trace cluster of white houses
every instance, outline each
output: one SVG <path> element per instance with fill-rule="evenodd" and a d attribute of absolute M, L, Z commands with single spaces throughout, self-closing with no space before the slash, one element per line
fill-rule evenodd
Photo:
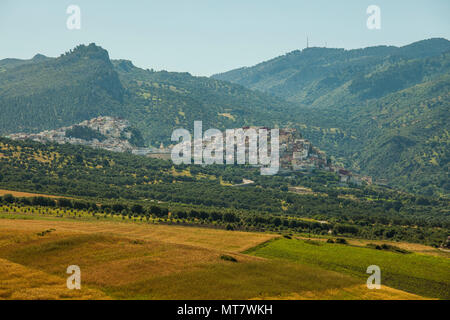
<path fill-rule="evenodd" d="M 119 152 L 131 152 L 136 148 L 132 146 L 128 140 L 131 138 L 131 133 L 126 130 L 129 126 L 128 121 L 124 119 L 105 116 L 84 121 L 76 125 L 61 128 L 54 130 L 47 130 L 36 134 L 20 133 L 10 135 L 7 137 L 16 140 L 31 140 L 43 143 L 52 142 L 63 144 L 68 143 L 89 146 L 89 147 L 105 149 L 110 151 Z M 106 138 L 100 140 L 95 138 L 89 140 L 68 136 L 67 131 L 71 130 L 76 126 L 89 128 L 102 135 Z"/>
<path fill-rule="evenodd" d="M 44 143 L 49 142 L 66 143 L 84 145 L 116 152 L 129 152 L 138 155 L 169 160 L 171 157 L 171 152 L 172 146 L 165 148 L 162 144 L 160 148 L 138 148 L 134 146 L 127 140 L 131 138 L 131 133 L 126 129 L 130 126 L 128 120 L 112 117 L 104 116 L 81 122 L 76 126 L 87 127 L 102 134 L 105 138 L 100 141 L 98 139 L 86 140 L 67 136 L 66 132 L 75 126 L 64 127 L 56 130 L 50 130 L 35 134 L 18 133 L 9 135 L 9 138 L 17 140 L 32 140 Z M 339 175 L 341 184 L 372 184 L 371 177 L 358 175 L 343 168 L 334 166 L 323 151 L 312 145 L 310 141 L 303 138 L 299 132 L 293 128 L 285 128 L 279 130 L 279 138 L 280 172 L 310 172 L 317 169 L 335 172 Z M 251 129 L 271 129 L 263 127 L 243 127 L 244 130 Z"/>
<path fill-rule="evenodd" d="M 331 167 L 331 163 L 327 158 L 325 153 L 311 144 L 307 139 L 303 139 L 296 129 L 287 128 L 289 129 L 281 129 L 279 134 L 280 146 L 280 164 L 282 169 L 290 171 L 311 171 L 315 169 L 328 169 Z"/>
<path fill-rule="evenodd" d="M 372 184 L 372 179 L 371 177 L 359 175 L 352 172 L 341 167 L 334 166 L 326 155 L 325 152 L 314 146 L 312 144 L 309 140 L 302 138 L 301 134 L 294 128 L 287 128 L 285 129 L 280 129 L 280 164 L 283 171 L 288 172 L 294 172 L 301 171 L 306 172 L 319 169 L 337 173 L 339 175 L 341 184 L 350 184 L 348 183 L 359 185 L 368 184 Z"/>

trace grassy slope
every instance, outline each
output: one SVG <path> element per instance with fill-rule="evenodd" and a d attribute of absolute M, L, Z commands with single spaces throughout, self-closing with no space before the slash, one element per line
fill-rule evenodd
<path fill-rule="evenodd" d="M 64 198 L 60 196 L 49 195 L 45 194 L 33 193 L 25 192 L 0 189 L 0 196 L 3 196 L 7 194 L 14 195 L 12 196 L 17 197 L 30 198 L 37 197 L 56 198 L 54 199 L 60 198 Z"/>
<path fill-rule="evenodd" d="M 1 298 L 83 298 L 156 299 L 262 299 L 266 298 L 297 299 L 417 299 L 421 297 L 385 287 L 382 291 L 374 292 L 363 288 L 364 281 L 357 277 L 302 264 L 278 259 L 267 259 L 246 255 L 242 251 L 271 239 L 273 235 L 256 233 L 228 232 L 219 230 L 113 222 L 83 222 L 64 220 L 42 220 L 0 219 L 0 269 L 6 269 L 13 265 L 16 271 L 3 274 L 0 283 Z M 71 264 L 78 264 L 82 271 L 82 290 L 78 293 L 64 293 L 65 269 Z M 32 271 L 38 275 L 31 288 L 27 287 L 26 282 L 17 280 L 18 275 Z M 237 263 L 225 261 L 219 257 L 223 254 L 231 255 L 237 259 Z M 48 229 L 56 229 L 42 237 L 36 234 Z M 49 283 L 56 288 L 50 289 Z"/>
<path fill-rule="evenodd" d="M 377 265 L 381 268 L 382 276 L 382 284 L 417 294 L 435 298 L 450 299 L 450 293 L 450 259 L 413 253 L 409 254 L 402 254 L 352 246 L 316 242 L 310 243 L 300 240 L 279 239 L 249 251 L 256 256 L 284 261 L 288 261 L 315 266 L 351 275 L 358 278 L 367 279 L 366 268 L 371 265 Z"/>
<path fill-rule="evenodd" d="M 83 290 L 69 291 L 66 286 L 65 278 L 60 277 L 46 273 L 42 271 L 27 267 L 4 259 L 0 259 L 0 300 L 4 299 L 21 300 L 33 300 L 37 299 L 44 300 L 62 299 L 60 300 L 71 299 L 83 300 L 92 299 L 109 299 L 102 291 L 89 288 L 83 288 Z"/>

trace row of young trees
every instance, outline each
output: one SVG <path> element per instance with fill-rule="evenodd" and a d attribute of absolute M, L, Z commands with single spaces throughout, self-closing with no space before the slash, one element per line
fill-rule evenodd
<path fill-rule="evenodd" d="M 124 218 L 139 217 L 148 221 L 150 217 L 160 218 L 162 222 L 181 222 L 191 224 L 212 225 L 230 230 L 237 229 L 241 230 L 287 232 L 297 232 L 321 235 L 349 236 L 370 239 L 381 239 L 409 241 L 426 243 L 437 247 L 448 235 L 444 229 L 435 229 L 423 227 L 410 228 L 394 225 L 387 225 L 377 224 L 363 225 L 338 221 L 332 221 L 324 222 L 303 220 L 291 216 L 253 213 L 212 210 L 203 210 L 195 208 L 181 208 L 177 207 L 170 209 L 164 206 L 154 205 L 144 206 L 140 204 L 120 202 L 99 204 L 95 202 L 69 199 L 64 198 L 54 199 L 45 197 L 17 198 L 11 195 L 0 196 L 0 204 L 26 206 L 50 207 L 90 211 L 94 215 L 98 213 L 103 214 L 120 215 Z"/>
<path fill-rule="evenodd" d="M 173 213 L 169 211 L 169 208 L 155 205 L 145 206 L 138 204 L 129 204 L 120 202 L 116 203 L 106 203 L 100 204 L 90 201 L 76 200 L 64 198 L 52 198 L 40 196 L 32 197 L 15 197 L 9 193 L 0 198 L 0 204 L 14 204 L 26 206 L 35 206 L 50 207 L 90 211 L 95 212 L 103 212 L 108 214 L 146 216 L 152 215 L 156 217 L 163 218 L 195 219 L 215 221 L 236 222 L 240 219 L 234 214 L 230 212 L 223 213 L 216 211 L 207 212 L 202 210 L 188 209 L 184 210 L 176 209 Z"/>
<path fill-rule="evenodd" d="M 448 208 L 450 202 L 445 199 L 418 196 L 377 187 L 334 187 L 337 178 L 332 173 L 314 172 L 310 175 L 294 174 L 287 176 L 262 177 L 253 168 L 213 166 L 174 166 L 171 162 L 71 145 L 39 144 L 32 142 L 18 142 L 0 138 L 1 153 L 0 162 L 0 185 L 7 189 L 62 195 L 74 198 L 91 200 L 71 200 L 70 206 L 81 209 L 95 210 L 98 203 L 104 204 L 98 209 L 105 213 L 169 217 L 169 210 L 172 217 L 234 224 L 243 223 L 257 229 L 265 226 L 303 230 L 313 229 L 328 232 L 315 226 L 301 226 L 297 228 L 294 221 L 306 218 L 327 222 L 332 225 L 352 226 L 352 228 L 333 228 L 335 232 L 361 236 L 364 230 L 364 234 L 393 239 L 428 239 L 431 233 L 446 233 L 450 228 Z M 242 188 L 226 186 L 231 178 L 249 178 L 255 181 L 255 187 Z M 314 194 L 297 194 L 285 191 L 282 187 L 308 184 Z M 62 201 L 54 204 L 69 207 L 69 203 Z M 252 216 L 257 216 L 262 222 L 254 222 Z M 227 212 L 231 213 L 237 218 L 225 217 Z M 410 232 L 402 232 L 409 227 Z M 145 199 L 153 199 L 153 203 Z M 378 230 L 375 234 L 371 229 Z"/>

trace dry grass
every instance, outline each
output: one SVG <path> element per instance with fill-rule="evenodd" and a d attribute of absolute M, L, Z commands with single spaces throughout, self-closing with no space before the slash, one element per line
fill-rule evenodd
<path fill-rule="evenodd" d="M 45 273 L 41 271 L 26 267 L 9 261 L 4 259 L 0 259 L 0 300 L 4 299 L 23 300 L 34 300 L 39 299 L 43 300 L 56 299 L 75 299 L 79 300 L 96 299 L 107 299 L 108 297 L 103 292 L 82 286 L 81 290 L 68 290 L 66 286 L 66 279 Z"/>
<path fill-rule="evenodd" d="M 355 299 L 366 300 L 426 300 L 426 298 L 399 290 L 384 286 L 377 290 L 368 290 L 365 284 L 336 289 L 330 289 L 322 291 L 308 291 L 300 293 L 294 293 L 289 295 L 266 297 L 264 298 L 268 300 L 351 300 Z"/>
<path fill-rule="evenodd" d="M 361 247 L 365 247 L 369 244 L 376 244 L 380 245 L 385 244 L 391 245 L 408 251 L 418 253 L 435 256 L 446 257 L 450 258 L 450 252 L 448 252 L 422 244 L 403 242 L 399 242 L 380 240 L 370 240 L 360 239 L 346 238 L 348 244 Z M 314 238 L 311 240 L 317 241 L 326 242 L 328 238 Z M 295 237 L 299 239 L 305 240 L 312 239 L 307 237 Z"/>
<path fill-rule="evenodd" d="M 33 193 L 23 192 L 8 190 L 0 189 L 0 196 L 5 196 L 3 195 L 9 194 L 13 195 L 15 197 L 21 197 L 25 198 L 36 197 L 41 196 L 39 197 L 56 198 L 65 198 L 69 199 L 71 198 L 61 196 L 57 196 L 42 194 Z"/>
<path fill-rule="evenodd" d="M 354 277 L 336 272 L 275 259 L 271 260 L 245 255 L 240 252 L 276 237 L 272 235 L 175 226 L 138 224 L 115 222 L 95 222 L 60 220 L 19 220 L 0 219 L 0 298 L 9 299 L 102 299 L 106 298 L 125 299 L 265 299 L 271 297 L 282 299 L 416 299 L 420 297 L 388 288 L 378 292 L 363 287 L 363 281 Z M 81 269 L 82 291 L 71 291 L 66 288 L 66 268 L 70 265 L 78 265 Z M 221 259 L 222 254 L 233 256 L 238 262 L 231 262 Z M 53 230 L 43 235 L 37 235 L 43 231 Z"/>
<path fill-rule="evenodd" d="M 183 245 L 178 245 L 156 241 L 139 241 L 122 238 L 112 235 L 84 234 L 61 237 L 57 236 L 17 243 L 0 248 L 0 256 L 17 263 L 63 277 L 66 268 L 70 265 L 79 265 L 83 272 L 83 281 L 88 284 L 98 286 L 115 286 L 150 279 L 156 277 L 195 270 L 206 264 L 220 263 L 220 252 L 213 250 Z M 256 260 L 252 257 L 245 257 L 245 260 Z"/>
<path fill-rule="evenodd" d="M 82 283 L 100 290 L 119 287 L 174 275 L 178 277 L 182 274 L 201 270 L 208 265 L 223 265 L 228 263 L 219 258 L 225 251 L 243 263 L 263 260 L 256 257 L 248 256 L 238 253 L 250 243 L 257 243 L 258 239 L 266 240 L 271 237 L 239 232 L 228 232 L 217 230 L 163 226 L 134 225 L 125 223 L 77 222 L 38 220 L 14 220 L 0 219 L 0 257 L 14 265 L 22 267 L 17 273 L 27 270 L 39 270 L 40 274 L 36 281 L 42 284 L 34 297 L 39 297 L 38 291 L 42 293 L 42 299 L 60 299 L 58 291 L 49 288 L 45 279 L 49 278 L 50 284 L 62 283 L 61 294 L 67 291 L 64 286 L 66 277 L 65 270 L 70 265 L 79 265 L 82 271 Z M 13 295 L 12 287 L 20 291 L 22 286 L 26 286 L 26 281 L 19 284 L 13 282 L 4 295 L 7 298 L 23 299 L 24 295 Z M 44 230 L 54 230 L 42 236 L 38 235 Z"/>
<path fill-rule="evenodd" d="M 412 252 L 430 255 L 436 256 L 449 257 L 450 259 L 450 254 L 433 247 L 421 244 L 404 242 L 383 241 L 371 240 L 353 239 L 349 239 L 348 241 L 350 245 L 365 246 L 370 243 L 382 245 L 382 244 L 386 244 L 398 247 L 405 250 Z"/>
<path fill-rule="evenodd" d="M 73 232 L 75 229 L 78 234 L 85 233 L 112 234 L 123 237 L 128 237 L 132 239 L 136 239 L 158 241 L 169 243 L 195 246 L 203 248 L 236 252 L 241 252 L 273 238 L 278 236 L 269 234 L 229 231 L 204 228 L 160 225 L 114 222 L 104 222 L 96 221 L 88 222 L 49 220 L 20 220 L 20 224 L 17 220 L 4 219 L 0 219 L 0 230 L 5 229 L 27 232 L 38 232 L 53 228 L 61 232 Z"/>

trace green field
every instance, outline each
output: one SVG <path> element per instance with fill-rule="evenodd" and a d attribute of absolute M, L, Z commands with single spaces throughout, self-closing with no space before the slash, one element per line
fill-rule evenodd
<path fill-rule="evenodd" d="M 415 253 L 403 254 L 347 245 L 325 243 L 283 238 L 271 241 L 246 252 L 256 256 L 283 261 L 295 262 L 304 265 L 316 266 L 325 269 L 344 273 L 362 279 L 367 279 L 366 268 L 371 265 L 376 265 L 380 267 L 382 275 L 382 284 L 405 291 L 432 298 L 450 299 L 450 259 Z"/>
<path fill-rule="evenodd" d="M 309 263 L 318 259 L 325 259 L 318 254 L 326 246 L 306 245 L 300 240 L 284 240 L 277 234 L 228 231 L 218 229 L 162 225 L 150 223 L 111 221 L 100 221 L 94 218 L 84 220 L 41 216 L 34 214 L 7 213 L 0 216 L 0 299 L 373 299 L 421 299 L 429 297 L 446 298 L 445 289 L 448 279 L 443 269 L 449 266 L 446 258 L 434 258 L 430 256 L 407 255 L 424 264 L 413 268 L 417 277 L 422 276 L 422 285 L 427 288 L 426 295 L 418 295 L 419 290 L 399 291 L 400 286 L 393 282 L 379 290 L 368 290 L 361 273 L 348 274 L 348 269 L 356 268 L 358 261 L 365 265 L 365 261 L 358 255 L 358 251 L 371 253 L 384 259 L 392 254 L 373 250 L 336 246 L 337 249 L 347 249 L 346 265 L 331 271 L 327 263 Z M 79 292 L 66 289 L 66 267 L 73 264 L 81 266 L 82 288 Z M 308 260 L 300 263 L 296 253 L 309 246 Z M 422 268 L 426 272 L 433 270 L 431 275 L 420 273 Z"/>

